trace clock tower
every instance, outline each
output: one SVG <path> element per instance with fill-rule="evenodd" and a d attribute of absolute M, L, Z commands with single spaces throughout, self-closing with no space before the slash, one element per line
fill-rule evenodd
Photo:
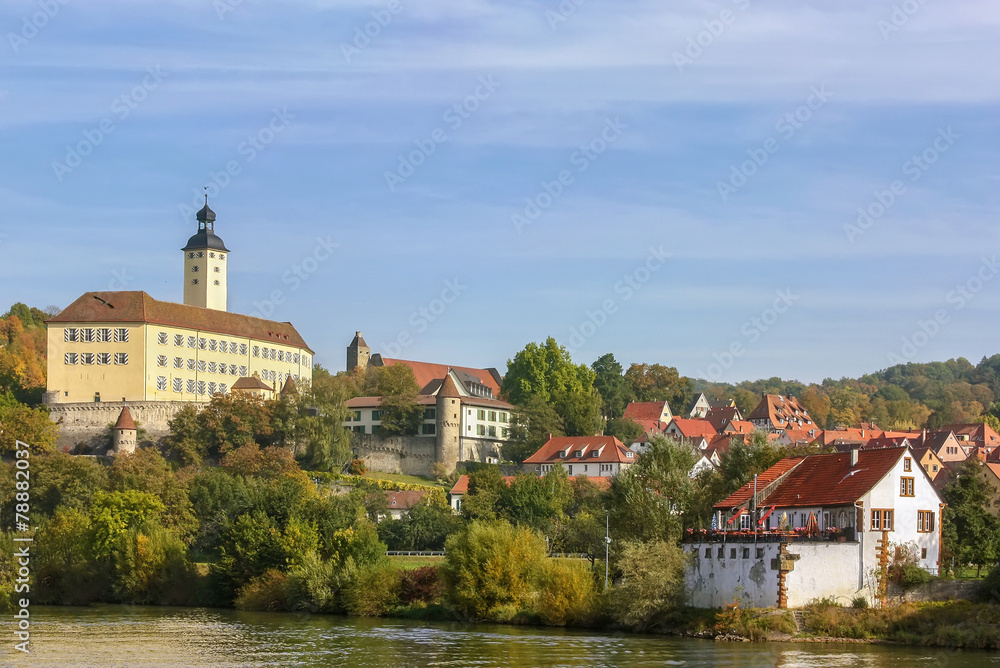
<path fill-rule="evenodd" d="M 183 304 L 224 311 L 227 311 L 227 270 L 229 250 L 225 246 L 221 238 L 214 233 L 216 214 L 209 208 L 207 194 L 205 205 L 196 215 L 198 226 L 197 233 L 190 238 L 185 247 L 181 249 L 184 253 L 184 285 Z"/>

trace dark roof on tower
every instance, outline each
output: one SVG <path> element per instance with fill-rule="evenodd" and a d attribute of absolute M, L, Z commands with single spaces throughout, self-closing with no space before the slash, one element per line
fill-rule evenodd
<path fill-rule="evenodd" d="M 363 338 L 361 332 L 357 330 L 356 334 L 349 347 L 356 348 L 368 348 L 367 344 Z"/>
<path fill-rule="evenodd" d="M 445 378 L 443 383 L 437 396 L 445 398 L 455 398 L 462 397 L 450 373 L 444 377 Z"/>
<path fill-rule="evenodd" d="M 214 223 L 216 219 L 216 214 L 208 205 L 206 196 L 206 202 L 202 209 L 197 212 L 196 219 L 199 224 L 198 232 L 194 235 L 190 237 L 185 247 L 180 250 L 184 251 L 199 249 L 208 249 L 229 252 L 221 238 L 214 233 Z"/>
<path fill-rule="evenodd" d="M 122 410 L 114 427 L 115 430 L 136 430 L 137 428 L 129 410 L 128 406 L 123 406 Z"/>

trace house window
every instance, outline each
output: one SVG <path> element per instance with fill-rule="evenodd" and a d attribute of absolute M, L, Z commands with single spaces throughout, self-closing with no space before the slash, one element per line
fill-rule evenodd
<path fill-rule="evenodd" d="M 482 436 L 486 434 L 486 429 L 485 425 L 481 424 L 477 425 L 477 435 L 478 435 Z"/>
<path fill-rule="evenodd" d="M 207 364 L 205 360 L 198 360 L 197 363 L 197 367 L 198 371 L 202 372 L 206 372 Z"/>
<path fill-rule="evenodd" d="M 704 555 L 705 559 L 711 558 L 711 548 L 705 548 Z"/>
<path fill-rule="evenodd" d="M 372 425 L 370 434 L 371 433 L 373 435 L 377 434 L 379 430 L 380 426 L 381 425 Z"/>
<path fill-rule="evenodd" d="M 76 328 L 65 328 L 64 331 L 64 342 L 77 342 L 79 339 L 79 330 Z"/>
<path fill-rule="evenodd" d="M 81 353 L 80 358 L 80 363 L 86 365 L 90 365 L 94 364 L 94 353 L 90 352 Z"/>
<path fill-rule="evenodd" d="M 923 533 L 929 533 L 934 531 L 934 513 L 931 511 L 924 511 L 922 510 L 917 512 L 917 531 Z"/>
<path fill-rule="evenodd" d="M 216 373 L 217 369 L 217 365 L 216 362 L 212 361 L 213 362 L 208 362 L 207 368 L 209 373 Z"/>
<path fill-rule="evenodd" d="M 246 377 L 248 373 L 248 367 L 246 366 L 240 366 L 239 369 L 239 375 L 243 377 Z"/>
<path fill-rule="evenodd" d="M 938 472 L 939 468 L 937 464 L 933 464 L 935 465 L 932 465 L 932 471 L 934 472 Z"/>
<path fill-rule="evenodd" d="M 871 512 L 871 531 L 893 531 L 893 510 L 885 509 L 873 509 Z"/>
<path fill-rule="evenodd" d="M 911 471 L 911 458 L 907 457 L 905 457 L 903 463 L 903 467 L 904 471 L 908 472 Z"/>
<path fill-rule="evenodd" d="M 240 344 L 239 349 L 239 354 L 242 355 L 246 355 L 248 351 L 248 345 L 246 344 Z"/>
<path fill-rule="evenodd" d="M 724 547 L 718 547 L 717 550 L 717 558 L 719 559 L 723 559 L 724 557 Z"/>
<path fill-rule="evenodd" d="M 488 435 L 491 437 L 496 437 L 496 427 L 492 425 L 488 427 Z"/>
<path fill-rule="evenodd" d="M 489 411 L 489 421 L 494 422 L 496 421 L 496 411 Z"/>
<path fill-rule="evenodd" d="M 197 342 L 197 338 L 194 336 L 188 336 L 187 339 L 187 347 L 190 348 L 196 348 Z"/>
<path fill-rule="evenodd" d="M 499 422 L 504 423 L 508 422 L 508 414 L 505 412 L 500 412 L 499 415 Z"/>
<path fill-rule="evenodd" d="M 183 379 L 179 378 L 173 378 L 172 383 L 172 388 L 175 393 L 181 393 L 183 390 Z"/>
<path fill-rule="evenodd" d="M 426 408 L 424 412 L 424 420 L 432 420 L 436 419 L 436 408 Z"/>
<path fill-rule="evenodd" d="M 173 338 L 173 342 L 176 347 L 184 347 L 185 338 L 183 334 L 175 334 Z"/>
<path fill-rule="evenodd" d="M 372 418 L 370 418 L 374 421 L 379 421 L 381 420 L 384 413 L 384 411 L 382 410 L 372 410 Z"/>
<path fill-rule="evenodd" d="M 196 381 L 192 379 L 188 379 L 186 382 L 186 389 L 188 393 L 194 394 L 196 391 Z"/>
<path fill-rule="evenodd" d="M 173 362 L 173 364 L 174 368 L 178 369 L 182 369 L 184 366 L 184 359 L 180 357 L 174 357 Z"/>
<path fill-rule="evenodd" d="M 742 558 L 745 559 L 749 559 L 750 557 L 750 548 L 746 547 L 742 548 Z"/>
<path fill-rule="evenodd" d="M 278 349 L 277 354 L 277 361 L 284 362 L 285 360 L 285 355 L 284 351 Z"/>
<path fill-rule="evenodd" d="M 186 362 L 186 366 L 187 370 L 195 370 L 196 366 L 196 360 L 194 359 L 189 358 Z"/>
<path fill-rule="evenodd" d="M 260 357 L 260 346 L 254 345 L 252 349 L 252 353 L 254 358 Z"/>
<path fill-rule="evenodd" d="M 204 338 L 199 337 L 198 341 L 198 345 L 199 349 L 203 350 L 207 349 L 208 344 L 208 340 Z"/>
<path fill-rule="evenodd" d="M 764 548 L 756 548 L 756 558 L 759 559 L 763 559 L 764 557 Z"/>
<path fill-rule="evenodd" d="M 425 435 L 432 435 L 436 434 L 436 425 L 433 423 L 426 423 L 421 425 L 421 433 Z"/>
<path fill-rule="evenodd" d="M 163 391 L 167 390 L 167 376 L 158 376 L 156 380 L 156 389 L 159 390 L 163 390 Z"/>
<path fill-rule="evenodd" d="M 749 513 L 745 513 L 740 515 L 739 528 L 742 530 L 749 530 L 751 527 L 751 519 Z"/>
<path fill-rule="evenodd" d="M 480 420 L 485 420 L 486 418 L 486 411 L 482 409 L 478 409 L 480 410 L 477 410 L 477 419 Z"/>
<path fill-rule="evenodd" d="M 573 475 L 573 465 L 569 465 L 568 468 L 568 475 L 571 476 Z"/>
<path fill-rule="evenodd" d="M 927 559 L 927 548 L 921 548 L 921 559 Z"/>
<path fill-rule="evenodd" d="M 206 392 L 206 382 L 204 381 L 198 381 L 197 384 L 197 394 L 205 394 Z"/>
<path fill-rule="evenodd" d="M 83 342 L 94 342 L 95 338 L 95 330 L 92 328 L 84 328 L 80 330 L 81 335 L 79 339 Z"/>
<path fill-rule="evenodd" d="M 162 345 L 166 345 L 168 341 L 168 332 L 158 332 L 157 339 L 158 343 Z"/>
<path fill-rule="evenodd" d="M 166 367 L 167 365 L 168 359 L 166 355 L 159 355 L 157 358 L 157 366 L 162 367 Z"/>
<path fill-rule="evenodd" d="M 300 360 L 300 355 L 299 353 L 295 353 L 292 360 L 294 364 L 299 364 Z"/>
<path fill-rule="evenodd" d="M 64 363 L 68 365 L 73 365 L 77 364 L 78 360 L 78 353 L 65 353 L 64 358 Z"/>
<path fill-rule="evenodd" d="M 900 477 L 900 496 L 909 497 L 914 497 L 914 477 Z"/>
<path fill-rule="evenodd" d="M 736 548 L 731 548 L 730 551 L 730 559 L 735 559 L 736 557 Z"/>
<path fill-rule="evenodd" d="M 96 353 L 96 363 L 99 365 L 110 365 L 112 360 L 111 353 L 106 352 Z"/>
<path fill-rule="evenodd" d="M 97 342 L 112 342 L 112 328 L 96 328 Z"/>
<path fill-rule="evenodd" d="M 218 341 L 214 339 L 209 339 L 208 346 L 209 351 L 216 351 L 218 347 Z"/>

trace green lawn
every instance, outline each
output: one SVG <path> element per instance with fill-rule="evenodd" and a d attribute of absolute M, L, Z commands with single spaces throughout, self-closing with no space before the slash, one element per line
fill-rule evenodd
<path fill-rule="evenodd" d="M 443 484 L 431 478 L 427 478 L 409 475 L 386 473 L 369 471 L 362 477 L 373 479 L 389 480 L 395 482 L 433 486 L 443 488 L 446 492 L 450 490 L 451 486 Z"/>
<path fill-rule="evenodd" d="M 399 567 L 405 569 L 413 569 L 431 566 L 439 566 L 444 564 L 444 557 L 426 556 L 390 556 L 389 558 Z"/>

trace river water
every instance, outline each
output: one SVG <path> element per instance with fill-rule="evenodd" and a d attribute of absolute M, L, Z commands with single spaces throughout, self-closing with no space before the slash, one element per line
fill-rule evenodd
<path fill-rule="evenodd" d="M 171 668 L 304 667 L 349 666 L 353 668 L 453 667 L 574 668 L 637 668 L 673 666 L 872 667 L 917 668 L 1000 667 L 1000 658 L 993 653 L 849 644 L 738 643 L 554 629 L 409 622 L 389 619 L 363 619 L 302 614 L 247 613 L 229 610 L 111 606 L 88 608 L 32 607 L 31 655 L 14 650 L 13 632 L 3 634 L 5 645 L 0 652 L 2 666 Z"/>

